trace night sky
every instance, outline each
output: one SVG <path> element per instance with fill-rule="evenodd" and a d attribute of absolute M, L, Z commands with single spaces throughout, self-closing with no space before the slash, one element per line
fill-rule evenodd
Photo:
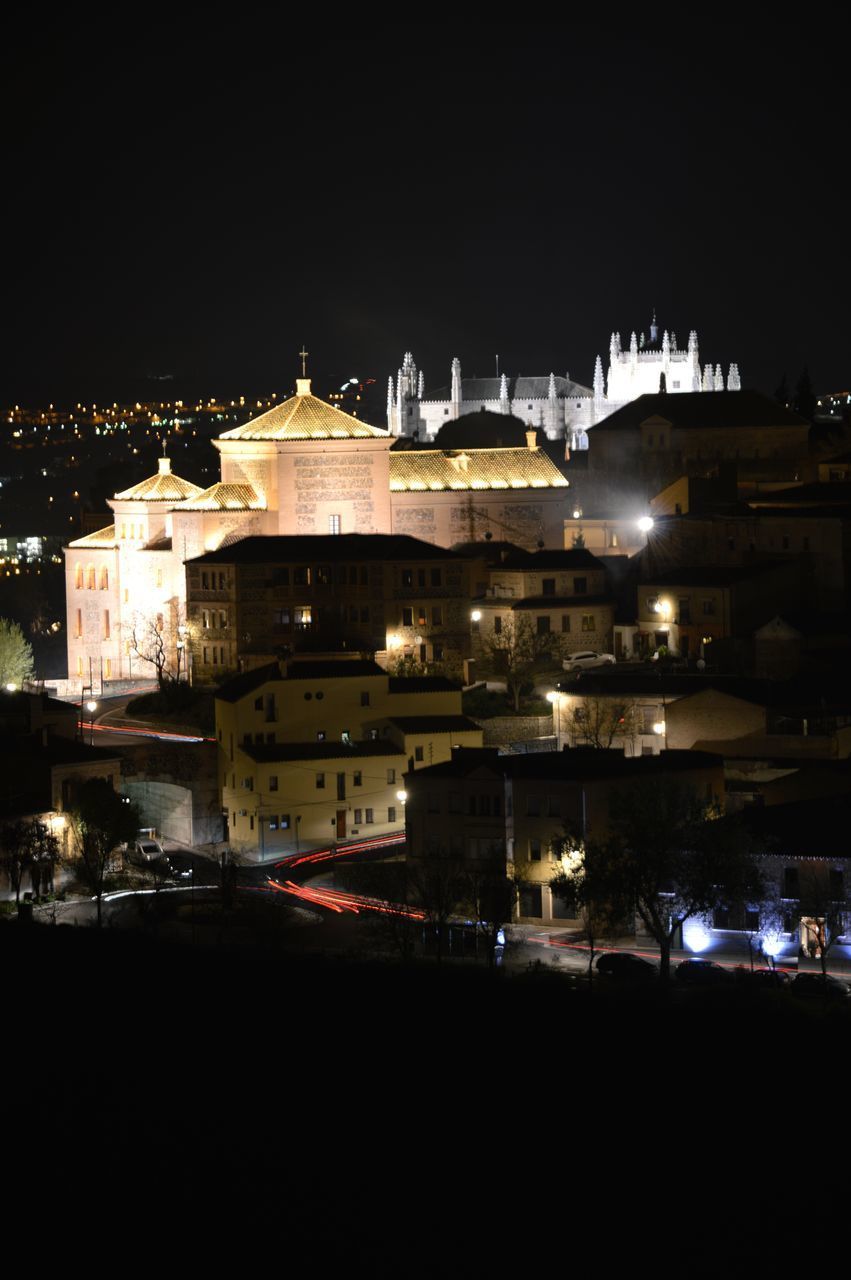
<path fill-rule="evenodd" d="M 672 10 L 670 23 L 612 36 L 618 21 L 470 35 L 452 27 L 425 35 L 399 26 L 351 36 L 331 29 L 227 29 L 132 28 L 107 49 L 102 24 L 21 34 L 3 87 L 7 238 L 1 399 L 7 403 L 290 392 L 305 341 L 316 388 L 324 395 L 344 376 L 387 378 L 410 348 L 432 389 L 447 383 L 450 357 L 459 355 L 465 375 L 493 373 L 495 353 L 508 374 L 565 372 L 590 385 L 596 352 L 606 359 L 610 330 L 648 329 L 652 307 L 684 346 L 690 328 L 699 330 L 702 362 L 739 363 L 744 385 L 773 391 L 785 370 L 792 384 L 808 362 L 817 391 L 836 390 L 851 382 L 847 356 L 849 271 L 842 182 L 846 166 L 847 90 L 826 49 L 795 28 L 744 32 L 717 18 L 690 29 Z"/>

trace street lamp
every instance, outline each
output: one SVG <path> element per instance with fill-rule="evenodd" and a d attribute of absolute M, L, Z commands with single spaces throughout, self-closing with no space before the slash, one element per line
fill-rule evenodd
<path fill-rule="evenodd" d="M 98 705 L 97 701 L 91 699 L 86 702 L 86 707 L 90 715 L 90 745 L 93 745 L 93 733 L 94 713 L 97 709 Z"/>
<path fill-rule="evenodd" d="M 648 516 L 642 516 L 637 522 L 637 527 L 642 533 L 647 534 L 654 526 L 654 521 L 652 517 Z"/>
<path fill-rule="evenodd" d="M 552 690 L 546 694 L 546 699 L 554 708 L 556 720 L 556 728 L 557 750 L 561 750 L 560 733 L 560 710 L 562 698 L 560 691 Z"/>
<path fill-rule="evenodd" d="M 401 789 L 396 792 L 396 797 L 399 802 L 405 806 L 408 796 L 407 790 Z"/>

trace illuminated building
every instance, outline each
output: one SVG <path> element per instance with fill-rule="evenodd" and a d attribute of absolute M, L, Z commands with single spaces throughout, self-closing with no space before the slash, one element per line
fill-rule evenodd
<path fill-rule="evenodd" d="M 399 796 L 404 772 L 449 759 L 453 745 L 481 746 L 482 729 L 461 713 L 461 688 L 441 677 L 391 677 L 375 663 L 355 657 L 315 657 L 304 655 L 236 676 L 218 689 L 216 699 L 216 732 L 219 745 L 219 784 L 228 837 L 233 847 L 265 857 L 300 851 L 354 836 L 384 835 L 404 828 L 403 800 Z"/>
<path fill-rule="evenodd" d="M 555 374 L 529 377 L 500 375 L 482 378 L 462 378 L 460 359 L 452 359 L 450 385 L 426 393 L 424 374 L 417 369 L 412 353 L 406 352 L 395 382 L 388 378 L 387 407 L 387 429 L 396 435 L 411 435 L 430 441 L 443 424 L 466 414 L 484 410 L 518 417 L 551 439 L 565 439 L 572 450 L 588 448 L 588 431 L 603 419 L 642 394 L 725 390 L 725 379 L 720 365 L 707 364 L 701 374 L 697 332 L 691 331 L 686 349 L 678 349 L 676 335 L 665 330 L 660 338 L 654 312 L 649 335 L 631 333 L 629 348 L 622 349 L 620 333 L 611 333 L 608 375 L 604 382 L 602 358 L 597 356 L 592 388 Z M 737 364 L 730 365 L 726 383 L 726 390 L 737 391 L 741 385 Z"/>
<path fill-rule="evenodd" d="M 529 432 L 526 448 L 391 452 L 394 437 L 311 395 L 309 378 L 299 378 L 295 395 L 212 442 L 220 454 L 221 480 L 204 490 L 173 473 L 168 457 L 161 458 L 157 474 L 114 496 L 114 523 L 71 543 L 66 550 L 66 592 L 69 678 L 86 684 L 153 674 L 135 651 L 151 650 L 162 636 L 173 669 L 186 620 L 185 563 L 249 536 L 369 534 L 406 534 L 443 547 L 495 533 L 524 546 L 561 545 L 568 482 Z"/>

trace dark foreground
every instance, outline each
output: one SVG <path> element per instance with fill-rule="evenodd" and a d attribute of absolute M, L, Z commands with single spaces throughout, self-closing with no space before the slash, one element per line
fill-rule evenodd
<path fill-rule="evenodd" d="M 481 969 L 423 963 L 407 966 L 287 954 L 273 948 L 194 948 L 105 930 L 0 928 L 0 956 L 7 992 L 3 1072 L 5 1205 L 10 1232 L 41 1264 L 154 1261 L 158 1266 L 237 1265 L 249 1274 L 262 1264 L 287 1272 L 498 1275 L 507 1270 L 671 1275 L 744 1275 L 809 1258 L 845 1267 L 849 1251 L 841 1206 L 847 1197 L 850 1020 L 845 1010 L 801 1008 L 782 998 L 706 992 L 684 1002 L 648 994 L 586 993 L 546 970 L 508 979 Z"/>

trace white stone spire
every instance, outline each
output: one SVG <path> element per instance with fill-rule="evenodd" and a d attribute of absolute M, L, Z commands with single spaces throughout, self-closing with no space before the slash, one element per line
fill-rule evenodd
<path fill-rule="evenodd" d="M 635 331 L 632 331 L 630 341 L 630 353 L 633 358 L 637 357 L 638 349 L 638 339 Z"/>
<path fill-rule="evenodd" d="M 728 391 L 737 391 L 741 390 L 741 385 L 739 371 L 737 363 L 731 363 L 728 376 L 727 387 Z"/>
<path fill-rule="evenodd" d="M 557 392 L 554 372 L 551 371 L 549 376 L 548 391 L 548 397 L 551 401 L 557 399 Z"/>
<path fill-rule="evenodd" d="M 600 355 L 597 355 L 595 365 L 593 387 L 595 401 L 602 401 L 605 395 L 605 388 L 602 361 Z"/>
<path fill-rule="evenodd" d="M 451 418 L 456 419 L 460 416 L 462 400 L 462 390 L 461 369 L 460 360 L 456 357 L 452 359 L 451 372 Z"/>
<path fill-rule="evenodd" d="M 720 364 L 717 364 L 715 371 L 715 391 L 724 391 L 724 382 L 722 369 Z"/>
<path fill-rule="evenodd" d="M 663 334 L 662 347 L 663 357 L 668 358 L 670 357 L 671 345 L 669 334 L 666 329 Z"/>
<path fill-rule="evenodd" d="M 394 388 L 392 375 L 388 377 L 387 400 L 387 430 L 395 435 L 394 410 Z"/>
<path fill-rule="evenodd" d="M 420 369 L 418 378 L 417 395 L 418 400 L 422 400 L 424 396 L 424 373 Z"/>
<path fill-rule="evenodd" d="M 613 363 L 617 358 L 620 348 L 619 334 L 612 332 L 610 340 L 610 359 Z"/>
<path fill-rule="evenodd" d="M 703 384 L 703 391 L 714 391 L 714 376 L 711 364 L 707 364 L 704 369 Z"/>
<path fill-rule="evenodd" d="M 500 391 L 499 396 L 501 413 L 506 414 L 510 413 L 508 381 L 506 376 L 503 372 L 500 379 Z"/>

